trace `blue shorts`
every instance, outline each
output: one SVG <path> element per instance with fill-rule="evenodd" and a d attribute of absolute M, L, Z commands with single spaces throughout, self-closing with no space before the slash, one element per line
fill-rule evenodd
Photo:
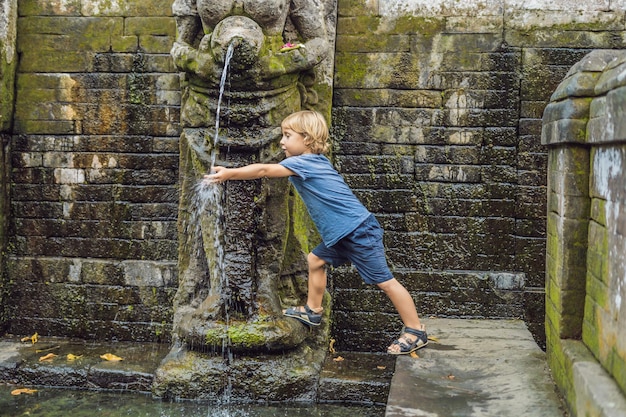
<path fill-rule="evenodd" d="M 338 241 L 334 246 L 328 247 L 322 242 L 311 252 L 334 267 L 349 263 L 354 265 L 364 282 L 368 284 L 379 284 L 394 278 L 390 270 L 386 261 L 385 251 L 383 243 L 383 230 L 375 217 L 371 215 L 352 232 Z"/>

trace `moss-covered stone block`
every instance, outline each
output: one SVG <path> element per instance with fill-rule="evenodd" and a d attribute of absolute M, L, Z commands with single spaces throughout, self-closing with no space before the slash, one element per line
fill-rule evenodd
<path fill-rule="evenodd" d="M 611 354 L 611 358 L 608 362 L 612 365 L 609 370 L 614 379 L 623 392 L 626 392 L 626 352 L 620 349 L 616 346 L 613 350 Z"/>
<path fill-rule="evenodd" d="M 408 35 L 403 35 L 371 36 L 364 40 L 364 35 L 358 34 L 344 34 L 337 36 L 336 43 L 336 47 L 343 52 L 386 52 L 390 53 L 405 52 L 409 52 L 411 47 L 411 41 Z"/>
<path fill-rule="evenodd" d="M 378 3 L 366 0 L 337 0 L 338 13 L 340 17 L 349 16 L 360 16 L 366 14 L 374 15 L 378 14 Z"/>
<path fill-rule="evenodd" d="M 69 0 L 63 1 L 62 6 L 61 6 L 60 2 L 50 1 L 43 2 L 38 0 L 20 0 L 19 11 L 21 16 L 44 16 L 48 15 L 65 16 L 81 16 L 81 0 Z"/>
<path fill-rule="evenodd" d="M 175 20 L 170 17 L 163 17 L 155 16 L 153 17 L 129 17 L 125 19 L 124 34 L 129 35 L 143 36 L 145 35 L 174 37 L 176 34 L 176 27 Z"/>
<path fill-rule="evenodd" d="M 367 37 L 374 37 L 374 34 L 378 33 L 379 26 L 381 25 L 381 18 L 378 16 L 364 15 L 360 15 L 356 17 L 338 17 L 336 30 L 337 36 L 344 35 L 354 35 L 359 34 L 364 35 Z M 380 32 L 377 36 L 381 36 Z"/>
<path fill-rule="evenodd" d="M 599 307 L 604 309 L 608 309 L 609 305 L 608 300 L 609 292 L 607 286 L 601 281 L 597 279 L 587 276 L 587 297 L 591 298 L 595 304 Z"/>

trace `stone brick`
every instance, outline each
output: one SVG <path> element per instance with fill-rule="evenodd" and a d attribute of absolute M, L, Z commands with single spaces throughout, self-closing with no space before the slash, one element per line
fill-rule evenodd
<path fill-rule="evenodd" d="M 600 61 L 600 65 L 604 63 L 603 72 L 597 83 L 595 90 L 597 95 L 605 94 L 609 95 L 612 91 L 618 91 L 625 85 L 620 75 L 623 71 L 626 64 L 624 55 L 621 51 L 617 52 L 612 51 L 607 53 L 597 52 L 592 53 L 589 55 L 589 59 L 596 59 Z"/>
<path fill-rule="evenodd" d="M 589 116 L 590 106 L 592 98 L 573 98 L 561 101 L 554 101 L 547 105 L 543 114 L 543 123 L 549 123 L 565 119 L 579 119 L 586 122 Z M 567 91 L 563 94 L 567 93 L 575 96 L 576 92 L 574 91 Z M 590 83 L 591 92 L 593 93 L 593 84 Z M 564 95 L 562 98 L 569 97 Z M 566 80 L 561 85 L 567 82 Z"/>
<path fill-rule="evenodd" d="M 166 36 L 156 36 L 149 35 L 145 36 L 139 36 L 139 47 L 141 51 L 150 54 L 167 54 L 171 50 L 171 46 L 174 38 Z"/>
<path fill-rule="evenodd" d="M 592 72 L 578 72 L 572 73 L 570 69 L 570 75 L 561 82 L 552 95 L 551 99 L 557 106 L 561 107 L 561 103 L 556 102 L 562 100 L 573 97 L 586 97 L 586 99 L 575 99 L 571 100 L 577 108 L 576 102 L 580 100 L 586 101 L 590 101 L 591 97 L 595 96 L 595 87 L 598 80 L 599 74 Z M 583 104 L 580 109 L 574 109 L 572 118 L 578 118 L 581 111 L 586 111 Z M 561 110 L 565 117 L 572 110 L 568 109 Z"/>
<path fill-rule="evenodd" d="M 335 106 L 348 106 L 357 104 L 361 106 L 377 106 L 415 108 L 441 108 L 442 95 L 436 92 L 425 90 L 401 90 L 379 89 L 370 90 L 343 88 L 335 91 L 333 98 L 333 102 Z"/>
<path fill-rule="evenodd" d="M 592 278 L 588 276 L 586 289 L 587 293 L 587 297 L 590 297 L 597 306 L 602 309 L 608 309 L 609 305 L 608 300 L 608 290 L 606 285 L 602 281 Z"/>
<path fill-rule="evenodd" d="M 81 4 L 81 0 L 75 0 L 65 1 L 59 0 L 43 2 L 36 0 L 21 0 L 19 10 L 21 16 L 42 16 L 46 15 L 69 16 L 80 16 L 81 10 L 80 11 Z"/>
<path fill-rule="evenodd" d="M 610 91 L 607 95 L 606 101 L 607 111 L 611 116 L 606 127 L 607 130 L 614 132 L 614 138 L 606 137 L 606 140 L 614 139 L 621 140 L 626 139 L 626 118 L 622 115 L 622 110 L 626 104 L 626 100 L 624 96 L 626 95 L 626 86 L 624 86 Z M 622 69 L 623 71 L 626 67 L 626 64 Z"/>
<path fill-rule="evenodd" d="M 552 48 L 557 47 L 577 49 L 598 49 L 603 47 L 610 48 L 622 48 L 623 42 L 619 39 L 613 38 L 609 31 L 603 32 L 598 32 L 595 30 L 574 30 L 570 29 L 566 30 L 556 27 L 551 27 L 544 30 L 537 29 L 530 32 L 523 30 L 519 31 L 513 30 L 506 31 L 505 41 L 510 45 L 522 47 L 527 46 Z"/>
<path fill-rule="evenodd" d="M 139 17 L 129 17 L 124 20 L 124 35 L 142 35 L 165 36 L 174 37 L 176 33 L 176 27 L 174 19 L 169 17 L 149 16 L 143 16 Z"/>
<path fill-rule="evenodd" d="M 389 53 L 410 52 L 411 45 L 408 34 L 398 35 L 372 36 L 365 40 L 363 34 L 344 34 L 337 36 L 336 47 L 343 52 L 385 52 Z"/>
<path fill-rule="evenodd" d="M 31 34 L 48 35 L 65 35 L 69 33 L 76 34 L 80 33 L 92 35 L 84 39 L 76 39 L 75 42 L 88 42 L 96 40 L 99 37 L 106 39 L 112 36 L 123 34 L 124 20 L 122 17 L 101 17 L 92 18 L 53 16 L 38 16 L 22 17 L 18 19 L 18 28 L 19 32 L 25 35 Z"/>
<path fill-rule="evenodd" d="M 542 129 L 541 140 L 542 144 L 546 145 L 550 145 L 562 143 L 586 143 L 586 130 L 587 120 L 574 120 L 562 119 L 553 122 L 544 124 Z"/>
<path fill-rule="evenodd" d="M 368 34 L 375 33 L 381 24 L 381 18 L 375 14 L 371 15 L 362 12 L 362 8 L 357 15 L 354 15 L 339 13 L 339 17 L 337 21 L 337 26 L 336 30 L 338 36 L 348 34 Z M 366 5 L 362 7 L 366 10 Z"/>
<path fill-rule="evenodd" d="M 604 114 L 603 116 L 591 118 L 587 124 L 587 131 L 586 142 L 590 144 L 597 144 L 609 142 L 614 136 L 614 132 L 606 129 L 606 127 L 609 123 L 608 117 Z"/>

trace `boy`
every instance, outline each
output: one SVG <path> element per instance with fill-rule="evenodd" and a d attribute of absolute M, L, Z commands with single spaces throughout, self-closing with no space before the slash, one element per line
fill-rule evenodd
<path fill-rule="evenodd" d="M 281 124 L 282 136 L 280 143 L 286 157 L 282 162 L 274 164 L 252 164 L 239 168 L 213 167 L 213 173 L 204 176 L 208 182 L 219 183 L 229 180 L 248 180 L 262 178 L 288 177 L 300 195 L 322 238 L 322 242 L 307 257 L 309 278 L 307 301 L 304 306 L 291 307 L 283 311 L 284 315 L 295 318 L 309 326 L 320 325 L 322 317 L 322 299 L 327 285 L 326 264 L 336 266 L 350 262 L 354 265 L 364 281 L 369 284 L 375 284 L 385 292 L 396 308 L 405 327 L 400 337 L 389 346 L 388 353 L 396 355 L 408 354 L 427 345 L 427 334 L 423 329 L 412 298 L 404 286 L 394 278 L 387 264 L 382 240 L 383 232 L 375 217 L 362 205 L 324 154 L 329 149 L 327 125 L 322 115 L 313 111 L 300 111 L 287 116 Z"/>

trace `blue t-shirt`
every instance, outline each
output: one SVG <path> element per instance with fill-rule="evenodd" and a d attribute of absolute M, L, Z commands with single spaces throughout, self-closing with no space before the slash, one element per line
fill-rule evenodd
<path fill-rule="evenodd" d="M 371 214 L 357 198 L 338 172 L 334 168 L 328 158 L 319 154 L 301 154 L 303 155 L 289 157 L 279 163 L 296 174 L 289 177 L 290 182 L 295 186 L 320 234 L 325 245 L 329 247 L 354 230 Z"/>

